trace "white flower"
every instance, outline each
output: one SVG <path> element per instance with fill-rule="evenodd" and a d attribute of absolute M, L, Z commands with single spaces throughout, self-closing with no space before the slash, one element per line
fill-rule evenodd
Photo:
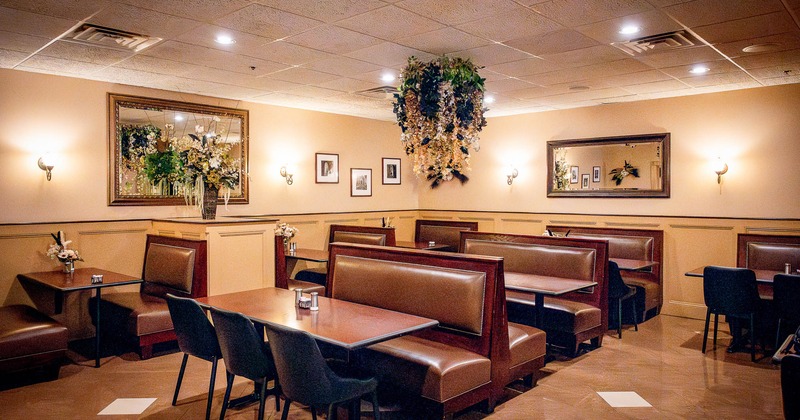
<path fill-rule="evenodd" d="M 196 125 L 195 128 L 195 133 L 198 134 L 202 134 L 205 130 L 204 126 L 200 125 Z"/>

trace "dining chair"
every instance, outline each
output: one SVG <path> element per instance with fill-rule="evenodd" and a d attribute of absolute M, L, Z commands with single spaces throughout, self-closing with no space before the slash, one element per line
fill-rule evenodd
<path fill-rule="evenodd" d="M 773 285 L 773 303 L 778 319 L 775 347 L 777 349 L 781 343 L 781 337 L 786 337 L 782 332 L 788 324 L 789 329 L 794 332 L 800 325 L 800 298 L 800 275 L 779 274 L 774 276 Z"/>
<path fill-rule="evenodd" d="M 790 419 L 795 420 L 800 419 L 800 355 L 796 354 L 786 354 L 781 361 L 781 382 L 783 409 L 785 419 Z"/>
<path fill-rule="evenodd" d="M 621 276 L 619 267 L 617 263 L 613 261 L 609 261 L 609 303 L 614 302 L 617 310 L 617 330 L 618 336 L 621 340 L 622 334 L 622 314 L 623 302 L 636 296 L 637 288 L 626 284 Z M 635 299 L 631 303 L 631 311 L 636 332 L 638 330 L 638 319 Z"/>
<path fill-rule="evenodd" d="M 215 330 L 204 311 L 196 301 L 190 298 L 178 297 L 168 293 L 166 297 L 168 308 L 180 350 L 184 353 L 175 389 L 172 405 L 176 405 L 181 385 L 187 364 L 188 359 L 190 355 L 213 363 L 210 377 L 205 420 L 210 419 L 210 412 L 212 404 L 216 373 L 218 362 L 222 357 L 221 351 Z"/>
<path fill-rule="evenodd" d="M 707 342 L 710 318 L 712 312 L 714 316 L 714 347 L 716 343 L 718 327 L 718 317 L 721 313 L 729 319 L 749 319 L 749 333 L 751 344 L 751 360 L 755 362 L 755 340 L 757 336 L 755 332 L 755 320 L 759 305 L 759 296 L 755 274 L 751 269 L 708 266 L 704 268 L 704 300 L 707 307 L 702 352 L 705 353 Z M 740 337 L 734 337 L 735 341 Z"/>
<path fill-rule="evenodd" d="M 369 393 L 372 402 L 374 419 L 378 420 L 380 415 L 376 392 L 377 380 L 373 378 L 363 379 L 338 376 L 325 361 L 314 338 L 305 332 L 275 325 L 266 325 L 267 334 L 281 386 L 282 391 L 286 399 L 281 419 L 286 420 L 291 402 L 295 401 L 310 406 L 312 417 L 316 419 L 316 407 L 327 406 L 327 419 L 332 419 L 335 407 L 343 403 L 350 403 L 350 409 L 356 413 L 360 413 L 360 398 Z"/>
<path fill-rule="evenodd" d="M 258 420 L 264 417 L 266 397 L 268 393 L 275 396 L 276 411 L 280 411 L 280 386 L 275 372 L 275 368 L 269 346 L 258 333 L 253 323 L 242 314 L 218 309 L 212 307 L 210 311 L 216 330 L 222 355 L 225 359 L 227 382 L 220 419 L 223 419 L 229 402 L 235 376 L 241 376 L 260 384 Z M 272 389 L 267 389 L 267 384 L 270 380 L 275 380 Z"/>

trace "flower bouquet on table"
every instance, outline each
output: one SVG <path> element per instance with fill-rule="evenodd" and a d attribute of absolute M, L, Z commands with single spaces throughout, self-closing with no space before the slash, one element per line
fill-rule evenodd
<path fill-rule="evenodd" d="M 64 271 L 68 273 L 74 272 L 74 261 L 83 261 L 83 259 L 80 255 L 77 250 L 66 248 L 72 241 L 65 240 L 65 236 L 62 230 L 56 233 L 50 235 L 55 239 L 55 244 L 51 244 L 48 249 L 47 254 L 51 259 L 57 259 L 65 265 Z"/>
<path fill-rule="evenodd" d="M 295 228 L 284 222 L 277 225 L 277 226 L 274 232 L 275 236 L 279 236 L 283 237 L 284 248 L 288 251 L 290 250 L 291 239 L 296 235 L 299 230 Z"/>

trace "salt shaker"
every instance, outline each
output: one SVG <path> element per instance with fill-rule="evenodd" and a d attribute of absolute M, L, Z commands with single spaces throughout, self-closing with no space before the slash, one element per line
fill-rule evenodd
<path fill-rule="evenodd" d="M 299 306 L 300 301 L 302 297 L 303 290 L 300 288 L 296 288 L 295 290 L 294 288 L 295 294 L 296 307 L 297 306 Z"/>
<path fill-rule="evenodd" d="M 316 311 L 319 310 L 318 303 L 318 292 L 311 292 L 311 305 L 309 309 L 312 311 Z"/>
<path fill-rule="evenodd" d="M 785 274 L 790 274 L 791 272 L 791 265 L 790 263 L 786 263 L 785 266 Z"/>

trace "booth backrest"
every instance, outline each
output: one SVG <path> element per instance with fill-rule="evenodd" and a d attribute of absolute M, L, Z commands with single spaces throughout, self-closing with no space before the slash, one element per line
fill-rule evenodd
<path fill-rule="evenodd" d="M 786 262 L 791 264 L 792 271 L 800 268 L 800 236 L 745 234 L 738 234 L 737 249 L 737 267 L 784 272 Z"/>
<path fill-rule="evenodd" d="M 478 223 L 474 222 L 439 220 L 421 220 L 416 220 L 415 235 L 415 242 L 434 242 L 438 244 L 444 244 L 449 246 L 448 251 L 457 251 L 459 246 L 460 236 L 460 232 L 465 230 L 474 231 L 478 231 Z"/>
<path fill-rule="evenodd" d="M 341 225 L 332 224 L 330 228 L 329 243 L 338 242 L 357 243 L 375 245 L 396 246 L 395 232 L 394 228 L 373 227 L 369 226 Z"/>
<path fill-rule="evenodd" d="M 142 293 L 165 298 L 168 292 L 182 297 L 204 297 L 207 293 L 207 254 L 206 241 L 193 240 L 153 235 L 148 235 L 142 277 L 144 281 L 141 287 Z"/>

